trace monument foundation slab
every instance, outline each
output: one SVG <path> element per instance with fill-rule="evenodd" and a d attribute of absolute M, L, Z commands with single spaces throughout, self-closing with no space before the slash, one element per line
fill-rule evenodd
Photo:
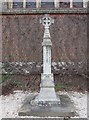
<path fill-rule="evenodd" d="M 24 101 L 24 104 L 23 105 L 19 111 L 19 116 L 31 116 L 46 117 L 73 117 L 78 114 L 75 112 L 75 108 L 72 101 L 70 99 L 67 95 L 61 95 L 57 94 L 57 97 L 59 97 L 61 102 L 59 103 L 61 104 L 47 104 L 47 102 L 44 103 L 46 104 L 41 104 L 37 105 L 35 104 L 31 104 L 31 100 L 32 102 L 36 97 L 38 94 L 33 94 L 29 95 Z"/>

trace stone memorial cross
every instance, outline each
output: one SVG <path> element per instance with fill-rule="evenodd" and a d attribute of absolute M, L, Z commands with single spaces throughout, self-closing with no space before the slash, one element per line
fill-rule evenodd
<path fill-rule="evenodd" d="M 37 97 L 35 98 L 34 102 L 37 104 L 60 104 L 60 100 L 57 96 L 55 90 L 54 80 L 53 73 L 51 73 L 51 50 L 52 44 L 49 30 L 49 26 L 53 23 L 54 23 L 54 19 L 53 19 L 46 14 L 40 21 L 40 23 L 42 23 L 45 29 L 44 34 L 42 45 L 43 47 L 43 73 L 41 74 L 41 78 L 40 91 Z"/>
<path fill-rule="evenodd" d="M 68 117 L 75 116 L 75 107 L 73 105 L 73 101 L 72 103 L 69 97 L 65 95 L 61 95 L 61 96 L 55 92 L 54 77 L 52 72 L 51 71 L 51 50 L 52 44 L 49 30 L 49 26 L 53 23 L 54 23 L 54 20 L 50 17 L 47 15 L 45 15 L 40 21 L 43 25 L 45 29 L 44 31 L 44 35 L 42 44 L 43 50 L 43 73 L 41 73 L 41 79 L 40 88 L 40 92 L 35 94 L 34 93 L 29 95 L 26 99 L 23 106 L 21 108 L 19 115 L 33 116 L 46 117 Z"/>

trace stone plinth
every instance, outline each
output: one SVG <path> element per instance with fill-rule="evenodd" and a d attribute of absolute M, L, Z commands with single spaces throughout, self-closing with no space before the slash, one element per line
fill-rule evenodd
<path fill-rule="evenodd" d="M 41 105 L 46 104 L 51 105 L 56 104 L 60 104 L 60 100 L 57 96 L 54 88 L 55 84 L 54 86 L 53 74 L 45 75 L 46 74 L 41 74 L 41 81 L 40 88 L 40 92 L 36 98 L 34 98 L 36 99 L 31 102 L 34 104 L 43 104 Z"/>
<path fill-rule="evenodd" d="M 72 117 L 73 117 L 78 114 L 75 112 L 75 108 L 69 97 L 65 95 L 60 95 L 60 97 L 58 93 L 57 96 L 58 98 L 59 96 L 61 103 L 59 104 L 53 105 L 49 105 L 45 103 L 46 104 L 40 105 L 32 105 L 31 102 L 38 94 L 32 94 L 30 95 L 25 99 L 24 104 L 19 111 L 19 116 L 33 116 L 46 117 L 50 117 L 48 116 L 53 117 L 69 117 L 67 116 Z"/>
<path fill-rule="evenodd" d="M 44 32 L 43 40 L 42 44 L 43 50 L 43 74 L 42 72 L 41 76 L 40 91 L 38 95 L 35 99 L 34 101 L 33 99 L 31 103 L 34 105 L 34 104 L 36 105 L 40 105 L 38 104 L 42 105 L 44 104 L 51 105 L 56 104 L 54 105 L 58 104 L 56 105 L 60 104 L 60 100 L 61 99 L 57 98 L 55 90 L 54 79 L 53 74 L 51 72 L 51 63 L 52 65 L 51 58 L 51 49 L 52 45 L 51 38 L 50 34 L 49 27 L 53 22 L 54 24 L 54 19 L 53 19 L 46 14 L 45 17 L 44 16 L 41 20 L 40 18 L 40 23 L 42 23 L 45 29 Z"/>

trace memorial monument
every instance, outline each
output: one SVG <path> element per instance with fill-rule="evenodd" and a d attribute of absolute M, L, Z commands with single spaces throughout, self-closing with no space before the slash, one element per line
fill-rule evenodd
<path fill-rule="evenodd" d="M 43 74 L 42 72 L 41 77 L 40 92 L 39 94 L 34 101 L 38 104 L 60 104 L 60 100 L 57 96 L 55 90 L 54 80 L 53 73 L 51 73 L 51 47 L 52 45 L 51 38 L 49 30 L 49 26 L 53 23 L 54 23 L 54 19 L 53 19 L 46 14 L 45 17 L 43 17 L 40 21 L 40 23 L 42 23 L 45 29 L 44 34 L 42 45 L 43 47 Z"/>
<path fill-rule="evenodd" d="M 45 117 L 49 116 L 54 117 L 62 117 L 71 116 L 75 116 L 75 113 L 73 104 L 70 99 L 67 95 L 62 95 L 56 94 L 55 90 L 54 79 L 53 73 L 51 73 L 51 49 L 52 45 L 51 38 L 49 30 L 50 25 L 53 23 L 54 23 L 54 19 L 53 19 L 46 14 L 45 15 L 40 21 L 44 27 L 45 28 L 44 33 L 42 45 L 43 49 L 43 73 L 41 73 L 41 79 L 40 88 L 40 92 L 37 94 L 33 93 L 28 96 L 25 100 L 23 105 L 19 111 L 19 115 L 22 116 L 27 116 L 25 115 L 32 116 L 36 116 Z"/>

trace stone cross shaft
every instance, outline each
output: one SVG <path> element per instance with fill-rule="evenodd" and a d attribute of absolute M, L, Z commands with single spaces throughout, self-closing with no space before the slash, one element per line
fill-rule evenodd
<path fill-rule="evenodd" d="M 43 73 L 46 74 L 51 74 L 51 48 L 52 44 L 49 30 L 49 26 L 53 23 L 54 23 L 54 19 L 53 19 L 46 14 L 40 21 L 40 23 L 42 23 L 45 29 L 44 34 L 42 45 L 43 47 Z"/>
<path fill-rule="evenodd" d="M 54 78 L 52 73 L 51 72 L 51 50 L 52 44 L 49 30 L 49 26 L 53 23 L 54 23 L 54 20 L 46 14 L 40 21 L 40 23 L 42 23 L 45 29 L 44 32 L 43 40 L 42 44 L 43 50 L 43 73 L 41 73 L 41 80 L 40 87 L 40 91 L 38 95 L 35 99 L 34 102 L 37 104 L 45 104 L 43 105 L 48 104 L 46 105 L 55 104 L 60 104 L 60 100 L 57 96 L 55 91 Z"/>

